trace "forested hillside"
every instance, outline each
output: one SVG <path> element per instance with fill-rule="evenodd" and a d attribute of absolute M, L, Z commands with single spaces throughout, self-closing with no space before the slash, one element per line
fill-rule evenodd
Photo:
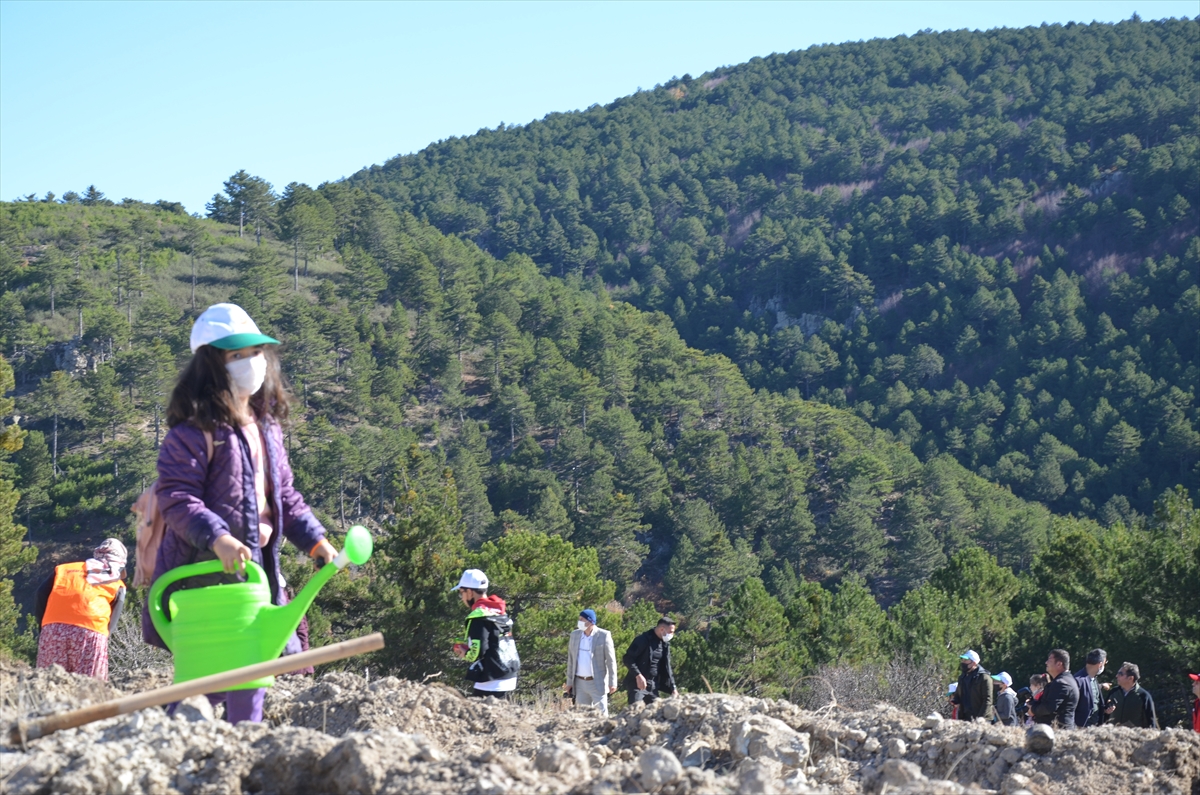
<path fill-rule="evenodd" d="M 1153 500 L 1176 483 L 1200 483 L 1197 396 L 1200 313 L 1198 203 L 1200 196 L 1200 20 L 1140 22 L 935 34 L 817 47 L 677 80 L 602 107 L 443 142 L 351 177 L 358 184 L 499 256 L 527 253 L 546 273 L 600 275 L 616 295 L 641 308 L 667 312 L 688 344 L 731 357 L 752 386 L 798 393 L 854 412 L 892 433 L 928 462 L 943 453 L 1031 501 L 1108 523 L 1150 511 Z"/>
<path fill-rule="evenodd" d="M 349 181 L 282 189 L 240 170 L 197 219 L 172 202 L 109 201 L 97 188 L 0 205 L 0 393 L 13 399 L 24 433 L 6 433 L 0 462 L 0 588 L 17 578 L 28 605 L 34 545 L 121 533 L 132 544 L 128 507 L 153 476 L 167 393 L 185 360 L 191 320 L 211 302 L 235 300 L 275 337 L 297 400 L 287 438 L 298 487 L 334 533 L 360 521 L 378 532 L 379 555 L 356 575 L 325 590 L 311 614 L 317 644 L 374 626 L 387 632 L 389 648 L 375 664 L 414 677 L 453 667 L 448 642 L 462 613 L 445 592 L 461 566 L 482 565 L 513 608 L 528 683 L 555 684 L 578 609 L 592 605 L 622 643 L 664 609 L 682 617 L 676 657 L 684 684 L 774 694 L 792 692 L 817 665 L 872 663 L 898 654 L 948 667 L 968 644 L 1017 670 L 1037 670 L 1051 644 L 1138 659 L 1149 682 L 1164 682 L 1200 657 L 1200 578 L 1200 512 L 1195 511 L 1198 264 L 1195 143 L 1194 64 L 1197 23 L 1183 21 L 932 36 L 819 49 L 763 60 L 570 115 L 441 144 Z M 1094 140 L 1081 150 L 1080 118 L 1149 91 L 1163 122 L 1104 181 L 1079 178 L 1117 145 Z M 1063 130 L 1056 174 L 1026 172 L 1029 130 L 1044 122 Z M 31 638 L 0 590 L 0 648 L 28 654 Z M 1001 213 L 990 202 L 1016 183 L 1028 194 Z M 1150 111 L 1105 111 L 1122 133 Z M 1130 237 L 1110 219 L 1141 212 L 1145 229 Z M 972 190 L 979 214 L 974 225 L 955 222 Z M 1118 66 L 1103 67 L 1103 48 L 1131 50 Z M 308 570 L 289 558 L 289 582 L 299 588 Z M 1068 232 L 1090 203 L 1100 221 Z M 1037 92 L 1056 84 L 1075 88 L 1051 101 Z M 1047 77 L 1053 58 L 1073 77 Z"/>

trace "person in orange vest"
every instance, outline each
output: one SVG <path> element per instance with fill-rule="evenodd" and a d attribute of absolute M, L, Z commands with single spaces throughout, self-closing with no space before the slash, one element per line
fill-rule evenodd
<path fill-rule="evenodd" d="M 108 680 L 108 642 L 111 631 L 116 628 L 124 605 L 126 590 L 123 580 L 127 561 L 127 549 L 118 539 L 108 538 L 93 551 L 93 556 L 86 561 L 61 564 L 39 587 L 36 597 L 35 615 L 41 627 L 38 643 L 37 667 L 43 668 L 58 664 L 69 672 Z"/>

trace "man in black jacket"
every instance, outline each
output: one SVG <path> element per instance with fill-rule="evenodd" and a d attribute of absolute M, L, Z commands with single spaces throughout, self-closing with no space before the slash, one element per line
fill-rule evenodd
<path fill-rule="evenodd" d="M 960 656 L 960 668 L 961 672 L 956 691 L 950 702 L 960 705 L 957 714 L 960 720 L 971 721 L 977 718 L 991 719 L 993 707 L 993 687 L 989 672 L 980 665 L 980 656 L 973 650 L 968 650 Z"/>
<path fill-rule="evenodd" d="M 1075 714 L 1080 696 L 1077 682 L 1069 671 L 1070 661 L 1069 653 L 1062 649 L 1050 650 L 1046 663 L 1046 671 L 1052 679 L 1034 704 L 1033 713 L 1035 723 L 1044 724 L 1051 724 L 1065 728 L 1075 728 Z"/>
<path fill-rule="evenodd" d="M 1107 711 L 1110 725 L 1159 729 L 1154 703 L 1150 693 L 1140 686 L 1140 670 L 1136 664 L 1124 662 L 1116 674 L 1119 687 L 1112 696 Z"/>
<path fill-rule="evenodd" d="M 636 637 L 623 656 L 623 661 L 629 670 L 624 682 L 630 704 L 637 702 L 652 703 L 663 691 L 677 696 L 677 691 L 670 660 L 669 643 L 675 632 L 676 624 L 670 617 L 662 616 L 654 629 L 649 630 Z"/>

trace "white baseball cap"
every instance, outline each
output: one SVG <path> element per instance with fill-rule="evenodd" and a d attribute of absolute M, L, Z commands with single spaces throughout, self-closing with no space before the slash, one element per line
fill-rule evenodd
<path fill-rule="evenodd" d="M 1010 675 L 1006 672 L 1000 672 L 999 674 L 993 675 L 991 678 L 1002 683 L 1006 686 L 1011 686 L 1013 681 Z"/>
<path fill-rule="evenodd" d="M 960 656 L 960 659 L 969 660 L 977 664 L 980 662 L 980 657 L 976 651 L 972 650 L 968 650 Z"/>
<path fill-rule="evenodd" d="M 486 591 L 488 587 L 489 583 L 487 576 L 483 571 L 476 569 L 468 569 L 463 572 L 458 584 L 451 591 L 457 591 L 464 588 L 479 591 Z"/>
<path fill-rule="evenodd" d="M 208 307 L 196 320 L 191 331 L 190 346 L 193 353 L 203 345 L 209 345 L 224 350 L 235 350 L 248 347 L 267 344 L 279 344 L 278 340 L 262 334 L 257 326 L 243 308 L 231 303 L 220 303 Z"/>

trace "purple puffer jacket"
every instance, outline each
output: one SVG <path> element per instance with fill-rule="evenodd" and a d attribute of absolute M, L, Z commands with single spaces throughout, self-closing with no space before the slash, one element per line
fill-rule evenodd
<path fill-rule="evenodd" d="M 283 443 L 282 428 L 272 417 L 262 421 L 272 498 L 274 532 L 266 548 L 259 548 L 258 512 L 249 447 L 241 429 L 218 424 L 213 435 L 213 460 L 209 463 L 205 436 L 199 428 L 183 423 L 171 429 L 162 443 L 158 459 L 157 500 L 166 525 L 156 559 L 154 579 L 181 565 L 216 559 L 211 546 L 220 535 L 231 534 L 251 548 L 253 560 L 265 568 L 274 605 L 285 605 L 288 601 L 279 564 L 281 535 L 307 554 L 325 536 L 325 530 L 293 486 L 293 475 Z M 218 574 L 210 577 L 190 578 L 167 588 L 163 596 L 164 610 L 168 596 L 177 589 L 239 580 L 232 575 Z M 165 649 L 144 605 L 142 613 L 143 636 L 147 642 Z M 299 643 L 293 635 L 284 654 L 299 651 Z"/>

